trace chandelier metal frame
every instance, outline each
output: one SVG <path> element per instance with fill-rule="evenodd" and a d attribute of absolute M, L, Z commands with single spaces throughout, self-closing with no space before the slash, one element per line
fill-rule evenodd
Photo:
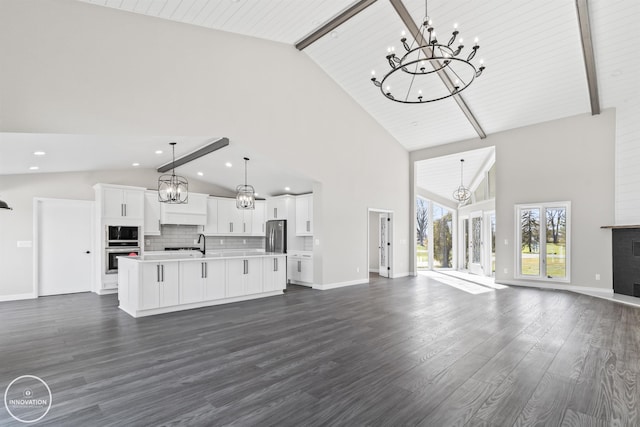
<path fill-rule="evenodd" d="M 158 199 L 160 203 L 177 204 L 188 204 L 188 181 L 183 177 L 175 174 L 175 148 L 176 142 L 169 143 L 172 147 L 172 173 L 161 175 L 158 180 Z"/>
<path fill-rule="evenodd" d="M 467 201 L 471 196 L 471 191 L 463 185 L 463 171 L 464 159 L 461 159 L 461 180 L 460 185 L 453 193 L 453 198 L 460 203 Z"/>
<path fill-rule="evenodd" d="M 413 37 L 413 42 L 409 45 L 403 31 L 403 36 L 400 40 L 406 53 L 399 57 L 395 54 L 395 48 L 391 47 L 387 49 L 386 59 L 391 69 L 379 81 L 375 76 L 375 69 L 372 73 L 371 81 L 378 88 L 385 97 L 395 102 L 410 104 L 419 104 L 433 102 L 451 97 L 458 94 L 471 85 L 472 82 L 482 74 L 485 68 L 482 59 L 478 68 L 471 63 L 480 47 L 476 38 L 475 43 L 466 59 L 458 57 L 464 47 L 462 38 L 456 48 L 452 48 L 459 33 L 456 25 L 447 45 L 438 42 L 434 28 L 428 14 L 428 2 L 425 0 L 425 18 L 417 33 Z M 447 79 L 451 79 L 445 70 L 449 70 L 456 78 L 452 82 L 453 90 L 448 90 L 448 94 L 442 96 L 426 97 L 420 89 L 415 96 L 410 98 L 411 93 L 416 77 L 432 76 L 444 72 Z M 389 78 L 398 72 L 406 74 L 411 80 L 404 99 L 395 97 L 392 93 L 389 86 L 385 84 Z M 449 65 L 453 63 L 459 63 L 470 67 L 470 77 L 466 81 Z M 427 63 L 431 65 L 432 70 L 427 68 Z"/>
<path fill-rule="evenodd" d="M 237 195 L 236 196 L 236 205 L 237 209 L 250 210 L 255 209 L 255 190 L 253 186 L 247 184 L 247 163 L 250 159 L 244 156 L 245 166 L 245 176 L 244 185 L 238 185 L 236 188 Z"/>

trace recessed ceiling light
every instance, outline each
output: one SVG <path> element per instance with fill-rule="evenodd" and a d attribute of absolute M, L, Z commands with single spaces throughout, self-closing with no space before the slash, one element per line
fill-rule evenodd
<path fill-rule="evenodd" d="M 331 37 L 335 39 L 336 37 L 337 39 L 339 35 L 337 31 L 333 30 L 335 31 L 331 31 L 331 34 L 330 32 Z"/>
<path fill-rule="evenodd" d="M 29 170 L 37 170 L 40 168 L 37 166 L 33 166 L 29 167 Z"/>
<path fill-rule="evenodd" d="M 285 191 L 290 191 L 291 190 L 290 187 L 285 187 Z"/>
<path fill-rule="evenodd" d="M 163 153 L 163 151 L 161 150 L 156 150 L 155 153 L 156 154 L 158 155 Z"/>
<path fill-rule="evenodd" d="M 197 175 L 199 176 L 203 176 L 204 174 L 204 173 L 199 171 L 198 173 L 197 171 Z"/>
<path fill-rule="evenodd" d="M 33 154 L 37 156 L 42 156 L 46 154 L 46 152 L 42 151 L 35 151 Z"/>
<path fill-rule="evenodd" d="M 135 162 L 131 164 L 133 165 L 132 166 L 136 167 L 141 165 L 139 164 L 141 163 Z"/>
<path fill-rule="evenodd" d="M 226 161 L 225 166 L 229 168 L 232 167 L 232 163 L 228 162 L 227 163 Z"/>

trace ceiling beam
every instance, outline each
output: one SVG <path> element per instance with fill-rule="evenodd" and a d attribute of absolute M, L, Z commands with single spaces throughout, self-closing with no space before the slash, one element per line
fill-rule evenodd
<path fill-rule="evenodd" d="M 598 89 L 595 59 L 590 21 L 590 17 L 587 0 L 575 0 L 579 25 L 580 35 L 588 85 L 592 115 L 596 115 L 600 114 L 599 92 Z"/>
<path fill-rule="evenodd" d="M 296 49 L 301 51 L 336 28 L 356 15 L 377 1 L 375 0 L 360 0 L 355 3 L 311 33 L 295 44 Z"/>
<path fill-rule="evenodd" d="M 225 137 L 221 138 L 215 138 L 212 143 L 210 143 L 194 151 L 176 159 L 175 162 L 169 162 L 157 168 L 157 172 L 162 173 L 166 172 L 175 167 L 178 167 L 204 156 L 212 152 L 216 151 L 229 145 L 229 139 Z"/>
<path fill-rule="evenodd" d="M 420 45 L 425 46 L 423 49 L 427 57 L 432 56 L 431 50 L 423 37 L 419 27 L 415 22 L 401 0 L 390 0 L 390 2 L 407 28 L 410 34 L 416 35 L 417 41 Z M 451 95 L 481 139 L 486 138 L 486 134 L 461 95 L 459 94 Z M 451 78 L 437 60 L 435 65 L 430 61 L 431 66 L 435 69 L 438 68 L 437 74 L 451 94 L 455 90 L 455 86 Z"/>

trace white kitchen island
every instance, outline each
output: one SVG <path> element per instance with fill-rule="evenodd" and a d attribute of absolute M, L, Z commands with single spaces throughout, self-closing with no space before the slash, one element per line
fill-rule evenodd
<path fill-rule="evenodd" d="M 118 257 L 118 286 L 119 308 L 134 317 L 139 317 L 222 304 L 283 294 L 287 284 L 286 254 L 277 253 L 251 252 L 208 253 L 204 255 L 199 252 L 176 252 L 168 254 L 160 254 L 125 257 Z"/>

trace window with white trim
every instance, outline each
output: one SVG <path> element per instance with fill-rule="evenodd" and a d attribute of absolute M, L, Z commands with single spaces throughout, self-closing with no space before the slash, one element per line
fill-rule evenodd
<path fill-rule="evenodd" d="M 570 281 L 570 202 L 551 202 L 544 203 L 516 205 L 516 251 L 517 277 L 523 279 L 530 279 L 556 281 Z"/>

